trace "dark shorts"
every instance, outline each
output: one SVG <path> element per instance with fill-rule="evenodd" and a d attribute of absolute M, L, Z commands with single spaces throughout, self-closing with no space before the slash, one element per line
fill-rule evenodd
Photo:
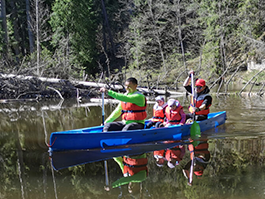
<path fill-rule="evenodd" d="M 198 121 L 204 120 L 208 118 L 208 116 L 206 115 L 195 115 L 195 120 Z M 193 114 L 192 113 L 188 113 L 187 115 L 186 113 L 186 120 L 191 119 L 193 119 Z"/>
<path fill-rule="evenodd" d="M 154 128 L 159 128 L 162 124 L 162 122 L 157 122 L 151 121 L 147 123 L 145 128 L 148 129 L 154 126 L 156 127 Z"/>
<path fill-rule="evenodd" d="M 114 122 L 106 123 L 103 128 L 103 132 L 112 131 L 125 131 L 129 130 L 144 129 L 144 124 L 140 123 L 135 123 L 137 122 L 128 124 L 127 125 L 122 122 L 123 121 L 117 121 L 119 122 Z"/>

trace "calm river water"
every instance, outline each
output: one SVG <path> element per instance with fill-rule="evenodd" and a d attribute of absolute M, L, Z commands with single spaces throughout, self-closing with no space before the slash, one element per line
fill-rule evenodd
<path fill-rule="evenodd" d="M 188 186 L 187 181 L 182 172 L 182 168 L 189 160 L 188 150 L 179 165 L 172 169 L 166 166 L 157 167 L 152 153 L 148 153 L 148 167 L 149 171 L 147 179 L 141 183 L 136 183 L 129 193 L 127 185 L 111 189 L 108 193 L 104 190 L 105 180 L 104 161 L 96 162 L 55 171 L 52 168 L 47 145 L 49 137 L 52 132 L 92 126 L 101 124 L 101 108 L 100 103 L 82 103 L 78 105 L 71 101 L 53 101 L 37 103 L 26 103 L 0 104 L 0 198 L 11 199 L 49 198 L 62 199 L 125 198 L 164 198 L 169 199 L 173 198 L 204 199 L 210 198 L 219 199 L 265 199 L 265 102 L 264 97 L 240 97 L 236 95 L 215 97 L 210 112 L 227 111 L 227 119 L 226 124 L 203 134 L 209 144 L 209 149 L 211 157 L 210 162 L 204 171 L 203 176 L 199 178 L 194 178 L 193 186 Z M 122 177 L 122 173 L 114 159 L 107 160 L 109 180 L 112 183 Z M 117 104 L 105 104 L 106 118 Z M 186 112 L 189 104 L 185 97 L 178 97 Z M 151 117 L 153 103 L 148 106 L 148 116 Z"/>

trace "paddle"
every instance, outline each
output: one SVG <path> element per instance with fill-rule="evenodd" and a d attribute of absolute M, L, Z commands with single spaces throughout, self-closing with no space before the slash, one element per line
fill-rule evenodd
<path fill-rule="evenodd" d="M 105 182 L 106 186 L 103 188 L 107 191 L 111 190 L 110 189 L 109 187 L 109 183 L 108 172 L 107 161 L 105 159 L 104 163 L 105 173 Z M 104 110 L 104 92 L 102 92 L 102 124 L 104 127 L 104 122 L 105 118 L 104 120 L 105 115 Z"/>
<path fill-rule="evenodd" d="M 199 138 L 201 134 L 200 126 L 199 125 L 195 119 L 195 114 L 194 107 L 195 109 L 194 92 L 194 77 L 192 72 L 191 74 L 191 86 L 192 91 L 191 106 L 193 107 L 192 111 L 193 117 L 193 123 L 190 130 L 191 139 L 193 140 Z M 191 153 L 191 163 L 189 179 L 188 183 L 191 187 L 193 179 L 194 161 L 195 160 L 194 147 L 198 145 L 199 143 L 199 141 L 193 141 L 191 142 L 193 143 L 188 146 Z"/>
<path fill-rule="evenodd" d="M 190 133 L 191 137 L 194 136 L 196 137 L 197 136 L 201 134 L 200 127 L 198 123 L 196 122 L 195 118 L 195 114 L 194 107 L 195 109 L 194 93 L 194 80 L 193 73 L 191 73 L 191 81 L 192 87 L 191 85 L 192 93 L 191 104 L 193 108 L 193 113 L 192 111 L 193 117 L 193 123 L 191 127 Z"/>

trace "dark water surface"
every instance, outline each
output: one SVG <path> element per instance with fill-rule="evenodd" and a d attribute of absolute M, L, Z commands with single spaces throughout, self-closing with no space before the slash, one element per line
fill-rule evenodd
<path fill-rule="evenodd" d="M 148 153 L 148 165 L 149 173 L 147 179 L 141 183 L 135 183 L 130 194 L 127 185 L 112 189 L 108 192 L 104 191 L 105 180 L 104 161 L 69 168 L 56 171 L 52 169 L 48 153 L 47 143 L 52 132 L 92 126 L 101 124 L 101 108 L 100 103 L 94 105 L 82 103 L 78 105 L 74 102 L 66 102 L 52 101 L 41 103 L 0 104 L 0 198 L 10 199 L 27 198 L 85 199 L 94 198 L 164 198 L 168 199 L 175 198 L 202 199 L 206 198 L 223 199 L 261 199 L 265 197 L 265 99 L 260 97 L 239 97 L 234 95 L 227 97 L 215 97 L 211 108 L 211 112 L 222 111 L 227 111 L 227 119 L 226 124 L 202 134 L 208 140 L 211 159 L 201 178 L 194 178 L 193 186 L 188 186 L 187 181 L 182 172 L 182 168 L 189 160 L 189 153 L 187 149 L 183 160 L 173 170 L 166 166 L 157 167 L 152 153 Z M 107 162 L 110 184 L 123 176 L 116 162 L 109 158 Z M 113 111 L 117 104 L 107 104 L 105 107 L 106 117 Z M 187 111 L 188 103 L 183 96 L 178 99 Z M 151 117 L 153 103 L 148 106 L 149 117 Z"/>

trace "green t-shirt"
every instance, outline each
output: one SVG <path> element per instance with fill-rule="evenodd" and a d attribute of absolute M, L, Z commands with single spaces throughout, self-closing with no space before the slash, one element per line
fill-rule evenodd
<path fill-rule="evenodd" d="M 108 93 L 108 95 L 114 98 L 123 102 L 129 102 L 137 105 L 141 107 L 144 107 L 145 105 L 145 96 L 137 91 L 133 92 L 135 93 L 129 93 L 125 94 L 114 92 L 116 91 L 109 90 Z M 116 108 L 106 120 L 105 123 L 107 123 L 115 121 L 121 114 L 122 109 L 121 102 L 120 102 L 118 106 Z M 129 124 L 135 122 L 144 124 L 144 120 L 127 120 L 126 119 L 125 124 Z"/>

